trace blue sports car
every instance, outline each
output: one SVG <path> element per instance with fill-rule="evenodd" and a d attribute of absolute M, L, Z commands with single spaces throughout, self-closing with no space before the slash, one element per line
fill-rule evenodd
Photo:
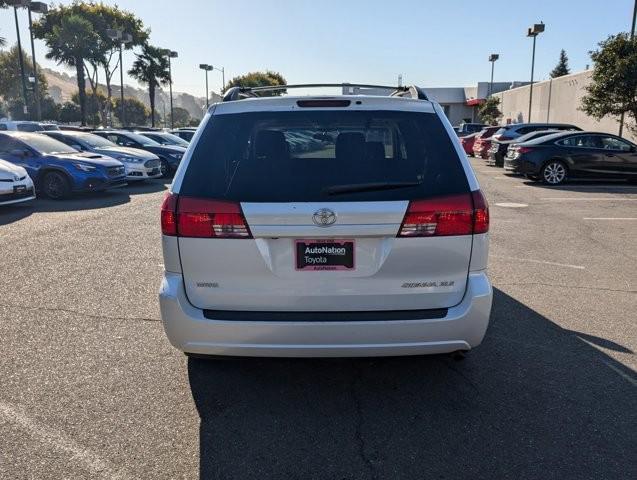
<path fill-rule="evenodd" d="M 99 191 L 121 186 L 126 184 L 126 174 L 124 165 L 120 162 L 109 157 L 97 154 L 80 152 L 59 141 L 38 133 L 14 132 L 5 131 L 0 133 L 0 158 L 25 168 L 35 184 L 37 190 L 41 191 L 44 195 L 52 199 L 61 199 L 77 192 Z"/>

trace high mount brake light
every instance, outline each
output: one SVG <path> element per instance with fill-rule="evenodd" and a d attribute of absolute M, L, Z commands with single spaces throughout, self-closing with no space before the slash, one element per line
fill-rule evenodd
<path fill-rule="evenodd" d="M 489 227 L 489 217 L 487 201 L 479 190 L 469 194 L 449 195 L 423 200 L 417 200 L 410 202 L 399 232 L 398 237 L 421 237 L 466 235 L 486 233 Z"/>
<path fill-rule="evenodd" d="M 169 194 L 164 201 L 161 213 L 163 235 L 198 238 L 252 238 L 251 234 L 239 203 L 187 197 L 179 197 L 174 194 Z"/>

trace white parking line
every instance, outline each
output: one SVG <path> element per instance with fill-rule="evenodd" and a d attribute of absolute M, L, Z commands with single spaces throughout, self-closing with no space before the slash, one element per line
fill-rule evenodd
<path fill-rule="evenodd" d="M 490 255 L 491 258 L 506 260 L 511 260 L 516 261 L 533 263 L 549 265 L 576 269 L 580 270 L 584 270 L 586 268 L 583 266 L 569 264 L 566 264 L 548 261 L 539 260 L 524 258 L 504 256 L 494 255 Z"/>
<path fill-rule="evenodd" d="M 637 217 L 583 217 L 583 220 L 604 221 L 636 221 Z"/>
<path fill-rule="evenodd" d="M 554 201 L 637 201 L 637 198 L 618 198 L 596 197 L 542 197 L 541 200 Z"/>
<path fill-rule="evenodd" d="M 116 468 L 92 452 L 82 447 L 72 440 L 66 437 L 61 433 L 44 425 L 29 417 L 24 413 L 10 404 L 0 402 L 0 417 L 20 427 L 34 437 L 46 444 L 52 447 L 65 452 L 69 455 L 69 460 L 74 460 L 81 464 L 85 469 L 89 471 L 92 477 L 98 477 L 112 479 L 126 479 L 131 477 L 124 472 Z"/>
<path fill-rule="evenodd" d="M 499 203 L 495 203 L 495 206 L 503 207 L 508 208 L 523 208 L 528 207 L 528 204 L 523 203 L 505 202 L 501 202 Z"/>

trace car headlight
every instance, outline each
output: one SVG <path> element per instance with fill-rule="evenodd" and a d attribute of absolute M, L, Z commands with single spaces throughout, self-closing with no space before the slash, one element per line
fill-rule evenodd
<path fill-rule="evenodd" d="M 97 167 L 93 165 L 90 165 L 82 163 L 74 163 L 73 165 L 79 170 L 86 172 L 90 172 L 95 171 Z"/>
<path fill-rule="evenodd" d="M 168 155 L 172 158 L 173 158 L 180 161 L 183 156 L 183 154 L 177 153 L 173 153 Z"/>

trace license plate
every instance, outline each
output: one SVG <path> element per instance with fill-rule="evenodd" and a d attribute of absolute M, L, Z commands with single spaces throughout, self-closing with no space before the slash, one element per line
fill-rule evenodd
<path fill-rule="evenodd" d="M 352 270 L 355 268 L 354 259 L 354 240 L 333 240 L 295 240 L 296 254 L 296 270 L 303 270 L 312 271 L 321 270 Z"/>
<path fill-rule="evenodd" d="M 25 193 L 26 191 L 27 190 L 25 185 L 21 185 L 17 186 L 14 186 L 13 189 L 14 193 Z"/>

